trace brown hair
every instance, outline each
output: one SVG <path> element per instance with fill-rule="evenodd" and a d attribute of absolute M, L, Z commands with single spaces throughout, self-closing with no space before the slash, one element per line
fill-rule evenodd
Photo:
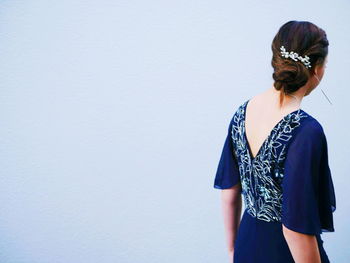
<path fill-rule="evenodd" d="M 293 93 L 306 84 L 309 78 L 314 72 L 315 66 L 323 64 L 328 53 L 328 47 L 329 43 L 325 31 L 309 21 L 300 21 L 292 20 L 282 25 L 274 38 L 272 44 L 272 49 L 273 55 L 271 64 L 274 70 L 272 76 L 274 80 L 274 86 L 276 90 L 280 90 L 287 94 Z M 296 61 L 292 59 L 282 57 L 280 47 L 284 46 L 287 52 L 293 51 L 303 57 L 307 55 L 311 64 L 311 68 L 307 68 L 300 60 Z"/>

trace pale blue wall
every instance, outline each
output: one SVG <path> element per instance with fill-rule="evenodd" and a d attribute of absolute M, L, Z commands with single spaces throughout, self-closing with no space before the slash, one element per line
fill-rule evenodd
<path fill-rule="evenodd" d="M 290 20 L 309 20 L 325 29 L 330 42 L 328 67 L 321 85 L 334 104 L 330 106 L 318 88 L 303 102 L 303 108 L 323 124 L 329 143 L 329 155 L 337 197 L 337 210 L 335 214 L 335 233 L 324 234 L 325 247 L 333 263 L 349 262 L 350 254 L 348 247 L 350 206 L 348 201 L 349 125 L 349 77 L 350 5 L 348 1 L 292 1 L 288 4 L 280 1 L 156 1 L 67 1 L 0 1 L 0 72 L 1 76 L 0 109 L 0 263 L 31 263 L 190 262 L 227 262 L 220 203 L 220 192 L 212 187 L 214 175 L 230 119 L 236 107 L 248 98 L 271 86 L 271 41 L 280 26 Z"/>

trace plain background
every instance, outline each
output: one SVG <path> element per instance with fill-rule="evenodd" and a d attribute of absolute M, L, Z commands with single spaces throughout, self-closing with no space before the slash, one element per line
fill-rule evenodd
<path fill-rule="evenodd" d="M 323 80 L 316 90 L 303 100 L 302 108 L 317 119 L 323 126 L 329 143 L 329 161 L 336 190 L 337 208 L 334 217 L 336 232 L 322 234 L 325 248 L 332 262 L 345 263 L 350 260 L 348 219 L 350 215 L 349 194 L 349 80 L 350 2 L 346 1 L 209 1 L 204 0 L 148 1 L 81 1 L 14 0 L 0 2 L 0 72 L 1 76 L 0 109 L 0 263 L 71 263 L 186 262 L 197 263 L 228 262 L 220 203 L 220 192 L 213 188 L 213 180 L 231 116 L 242 102 L 272 86 L 271 43 L 280 26 L 290 20 L 308 20 L 326 30 L 329 41 L 329 60 Z M 328 103 L 320 88 L 324 90 L 334 105 Z"/>

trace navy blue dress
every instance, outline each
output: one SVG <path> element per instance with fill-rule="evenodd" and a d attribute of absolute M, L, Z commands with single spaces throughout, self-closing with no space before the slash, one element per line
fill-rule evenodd
<path fill-rule="evenodd" d="M 323 247 L 322 232 L 334 232 L 333 219 L 333 213 L 336 208 L 336 202 L 335 193 L 328 161 L 327 141 L 321 124 L 314 118 L 302 109 L 296 110 L 284 116 L 274 127 L 263 143 L 256 156 L 252 157 L 245 131 L 245 112 L 249 99 L 238 107 L 231 120 L 214 181 L 214 189 L 227 189 L 239 183 L 245 207 L 238 230 L 235 244 L 234 263 L 288 263 L 294 261 L 282 231 L 282 224 L 293 231 L 316 236 L 322 263 L 330 261 Z"/>

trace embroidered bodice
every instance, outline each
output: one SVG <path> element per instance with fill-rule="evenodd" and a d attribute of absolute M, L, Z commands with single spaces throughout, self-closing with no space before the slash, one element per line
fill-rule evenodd
<path fill-rule="evenodd" d="M 293 130 L 300 126 L 301 120 L 309 116 L 306 112 L 301 109 L 296 110 L 284 116 L 273 128 L 270 133 L 261 146 L 256 156 L 252 157 L 247 139 L 245 128 L 245 111 L 249 100 L 240 106 L 233 117 L 232 126 L 232 138 L 239 169 L 242 189 L 242 193 L 244 197 L 244 202 L 249 214 L 257 218 L 268 222 L 273 221 L 281 222 L 282 189 L 281 184 L 283 179 L 284 169 L 284 161 L 289 141 L 292 137 Z"/>

